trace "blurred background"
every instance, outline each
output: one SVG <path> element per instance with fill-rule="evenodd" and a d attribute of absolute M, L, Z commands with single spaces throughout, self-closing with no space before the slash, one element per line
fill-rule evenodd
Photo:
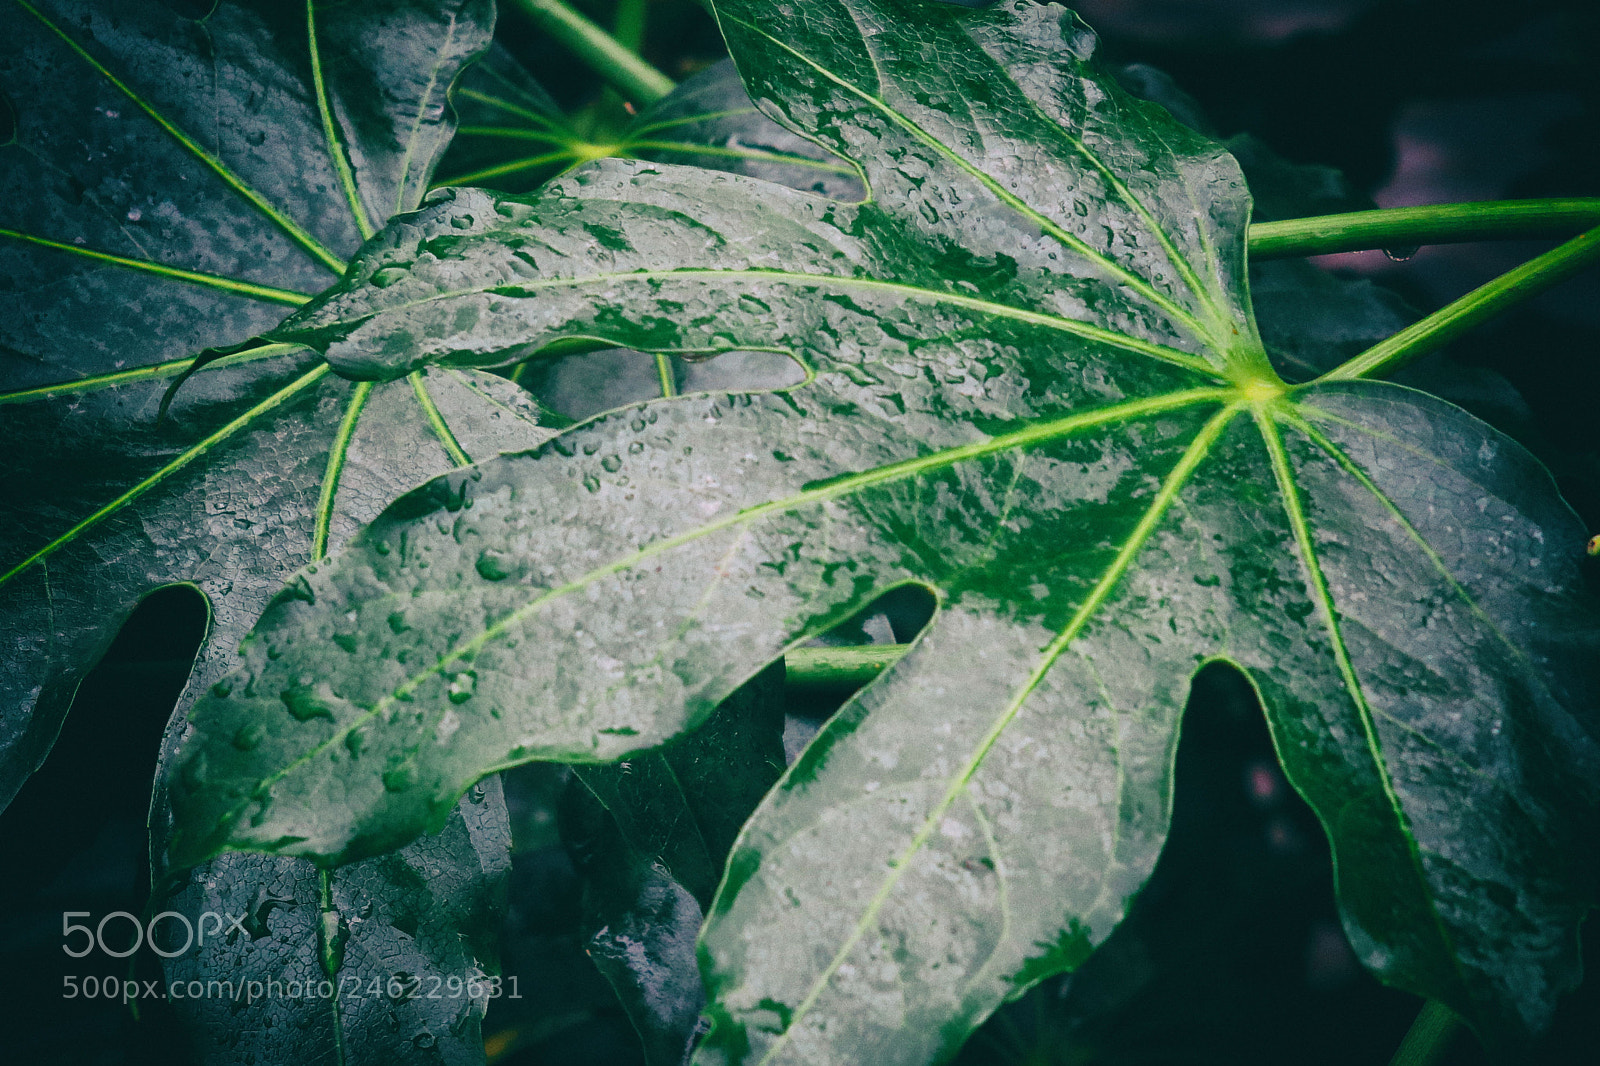
<path fill-rule="evenodd" d="M 1080 0 L 1075 6 L 1102 36 L 1104 59 L 1132 65 L 1136 85 L 1223 139 L 1246 134 L 1255 174 L 1291 163 L 1337 170 L 1298 173 L 1283 197 L 1258 196 L 1278 216 L 1495 198 L 1600 195 L 1600 5 L 1591 0 Z M 1319 826 L 1276 768 L 1265 726 L 1247 684 L 1221 667 L 1202 673 L 1194 688 L 1179 757 L 1174 831 L 1154 876 L 1124 925 L 1076 974 L 1047 982 L 1003 1010 L 967 1044 L 962 1064 L 1387 1063 L 1421 1004 L 1415 997 L 1381 988 L 1358 967 L 1342 933 L 1331 893 L 1330 857 Z M 28 1030 L 16 1061 L 178 1062 L 183 1042 L 156 1010 L 135 1024 L 114 1004 L 63 1004 L 49 975 L 64 971 L 57 922 L 62 908 L 139 911 L 145 896 L 143 815 L 160 731 L 180 690 L 204 624 L 203 608 L 191 591 L 156 593 L 127 624 L 123 636 L 85 686 L 55 753 L 0 821 L 0 1004 Z M 568 776 L 563 769 L 532 766 L 507 775 L 516 841 L 510 916 L 504 933 L 505 972 L 519 977 L 522 999 L 496 1001 L 484 1025 L 490 1062 L 501 1066 L 596 1066 L 642 1062 L 634 1031 L 587 954 L 581 916 L 584 882 L 560 827 Z M 1550 467 L 1591 530 L 1600 529 L 1600 273 L 1591 271 L 1471 334 L 1408 379 L 1438 391 L 1521 439 Z M 1374 281 L 1386 315 L 1424 314 L 1550 246 L 1529 241 L 1321 256 L 1315 264 L 1336 279 Z M 505 3 L 499 35 L 507 56 L 530 73 L 576 130 L 605 132 L 629 117 L 627 103 L 513 4 Z M 693 0 L 628 3 L 620 26 L 618 0 L 575 0 L 574 6 L 638 44 L 658 70 L 679 81 L 702 71 L 724 56 L 711 17 Z M 1563 1001 L 1552 1032 L 1526 1055 L 1529 1063 L 1592 1064 L 1600 1047 L 1600 940 L 1592 920 L 1584 943 L 1589 980 Z M 602 359 L 568 381 L 547 369 L 525 382 L 572 417 L 649 392 L 650 372 L 632 384 Z M 842 644 L 908 640 L 928 617 L 915 595 L 876 604 L 836 635 Z M 790 694 L 791 749 L 844 699 L 845 692 Z M 1468 1035 L 1456 1039 L 1443 1061 L 1462 1066 L 1484 1061 Z M 465 141 L 440 173 L 482 163 Z M 1257 279 L 1265 319 L 1276 281 Z M 1315 196 L 1305 190 L 1307 173 L 1321 176 Z"/>

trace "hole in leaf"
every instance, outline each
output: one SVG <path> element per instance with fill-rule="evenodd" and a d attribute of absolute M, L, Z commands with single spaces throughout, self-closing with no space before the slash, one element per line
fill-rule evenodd
<path fill-rule="evenodd" d="M 1060 1047 L 1093 1048 L 1089 1062 L 1343 1063 L 1387 1061 L 1416 1013 L 1418 998 L 1383 987 L 1361 969 L 1343 936 L 1334 899 L 1330 852 L 1318 819 L 1281 774 L 1259 702 L 1245 677 L 1229 665 L 1211 664 L 1196 676 L 1185 712 L 1176 759 L 1172 828 L 1153 872 L 1117 930 L 1072 974 L 1050 978 L 992 1018 L 970 1039 L 956 1064 L 1057 1062 Z"/>
<path fill-rule="evenodd" d="M 67 882 L 89 879 L 108 889 L 138 893 L 143 891 L 146 847 L 144 826 L 161 735 L 190 671 L 207 626 L 208 608 L 202 595 L 192 586 L 174 585 L 150 593 L 134 610 L 99 663 L 82 681 L 51 753 L 0 817 L 0 867 L 9 873 L 0 892 L 29 893 L 59 876 Z"/>
<path fill-rule="evenodd" d="M 549 350 L 517 366 L 508 375 L 539 399 L 540 403 L 562 416 L 576 421 L 629 404 L 657 398 L 662 395 L 662 377 L 655 356 L 625 349 L 605 349 L 553 355 Z M 792 386 L 805 380 L 805 370 L 789 356 L 768 352 L 732 351 L 705 358 L 668 357 L 677 393 L 763 391 Z"/>
<path fill-rule="evenodd" d="M 893 587 L 809 644 L 814 648 L 847 648 L 909 644 L 931 620 L 938 601 L 925 585 L 910 584 Z M 802 678 L 798 664 L 805 651 L 794 658 L 785 693 L 786 720 L 783 740 L 786 760 L 791 764 L 822 726 L 823 722 L 878 672 L 875 663 L 860 671 L 841 670 L 838 676 L 831 679 Z"/>

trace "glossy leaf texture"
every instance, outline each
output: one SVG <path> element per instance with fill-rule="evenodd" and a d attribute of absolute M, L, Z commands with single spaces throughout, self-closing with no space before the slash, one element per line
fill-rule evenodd
<path fill-rule="evenodd" d="M 677 1066 L 687 1058 L 704 1003 L 694 944 L 737 832 L 784 769 L 784 670 L 776 663 L 734 692 L 701 727 L 667 745 L 615 765 L 579 767 L 563 805 L 562 832 L 585 880 L 582 922 L 589 955 L 616 992 L 640 1036 L 646 1061 L 654 1066 Z"/>
<path fill-rule="evenodd" d="M 935 1061 L 999 1004 L 1045 976 L 1072 968 L 1117 924 L 1156 859 L 1168 824 L 1172 759 L 1189 678 L 1209 660 L 1234 662 L 1259 688 L 1286 773 L 1321 818 L 1335 850 L 1346 934 L 1382 980 L 1445 1001 L 1500 1047 L 1539 1027 L 1577 969 L 1575 930 L 1591 899 L 1598 755 L 1593 718 L 1600 616 L 1577 571 L 1584 534 L 1543 471 L 1516 445 L 1451 405 L 1381 382 L 1282 384 L 1257 338 L 1244 277 L 1249 196 L 1229 155 L 1096 71 L 1093 36 L 1063 8 L 1019 0 L 969 12 L 903 0 L 821 0 L 803 5 L 722 0 L 716 9 L 747 88 L 768 114 L 860 164 L 870 198 L 843 204 L 750 179 L 632 161 L 599 161 L 526 198 L 448 189 L 383 231 L 342 283 L 284 323 L 273 339 L 316 346 L 346 375 L 384 381 L 424 364 L 503 365 L 574 337 L 654 351 L 785 350 L 810 368 L 807 382 L 786 390 L 650 402 L 589 421 L 534 451 L 448 475 L 396 502 L 330 566 L 305 574 L 262 615 L 229 690 L 201 704 L 175 785 L 182 861 L 237 847 L 345 861 L 387 849 L 444 820 L 462 790 L 494 768 L 531 759 L 612 761 L 690 729 L 762 666 L 898 585 L 926 585 L 940 607 L 912 651 L 839 711 L 744 829 L 701 939 L 714 1025 L 698 1053 L 703 1062 Z M 248 753 L 230 740 L 248 722 L 266 729 Z"/>
<path fill-rule="evenodd" d="M 144 594 L 173 581 L 196 584 L 211 604 L 211 628 L 167 737 L 167 754 L 185 732 L 188 703 L 235 664 L 235 646 L 268 597 L 289 574 L 345 539 L 409 486 L 472 458 L 525 448 L 549 435 L 528 396 L 504 380 L 474 371 L 435 371 L 375 388 L 340 380 L 308 349 L 251 341 L 332 280 L 372 227 L 420 197 L 453 126 L 443 98 L 457 69 L 488 43 L 494 8 L 480 0 L 409 0 L 362 5 L 7 2 L 0 88 L 16 108 L 15 137 L 0 150 L 7 198 L 0 205 L 0 408 L 18 445 L 6 454 L 0 615 L 6 638 L 0 730 L 0 797 L 8 799 L 48 752 L 78 685 Z M 270 943 L 221 942 L 170 967 L 239 982 L 320 968 L 321 948 L 282 924 L 291 913 L 316 925 L 322 904 L 315 868 L 283 859 L 229 856 L 210 864 L 158 900 L 195 918 L 217 898 L 249 902 L 260 892 L 276 893 Z M 497 789 L 476 809 L 460 808 L 469 830 L 418 843 L 398 858 L 332 880 L 330 905 L 347 928 L 358 928 L 357 891 L 384 913 L 417 896 L 411 864 L 454 879 L 479 924 L 498 911 L 507 838 Z M 358 1015 L 321 998 L 174 1003 L 194 1026 L 227 1008 L 245 1029 L 269 1019 L 307 1035 L 329 1057 L 392 1062 L 394 1047 L 342 1042 Z M 440 949 L 418 943 L 416 974 L 461 977 L 492 965 L 493 942 L 446 908 L 432 919 Z M 456 997 L 450 1026 L 433 1029 L 447 1058 L 481 1056 L 476 1027 L 484 1002 Z M 165 421 L 157 417 L 162 395 L 203 349 L 244 349 L 203 367 L 177 391 Z M 340 976 L 371 978 L 374 960 L 404 951 L 352 951 Z M 157 791 L 151 815 L 158 876 L 166 849 L 165 796 Z M 205 1045 L 206 1058 L 227 1060 L 232 1050 Z"/>
<path fill-rule="evenodd" d="M 483 1063 L 480 1023 L 492 999 L 513 993 L 498 980 L 499 941 L 510 869 L 509 828 L 499 778 L 490 778 L 471 789 L 439 834 L 423 837 L 405 849 L 349 866 L 329 878 L 310 864 L 263 855 L 232 855 L 229 862 L 195 869 L 159 906 L 190 915 L 218 914 L 239 918 L 239 926 L 206 918 L 209 939 L 180 951 L 182 942 L 167 944 L 166 978 L 186 989 L 214 989 L 185 1006 L 193 1060 L 220 1063 Z"/>

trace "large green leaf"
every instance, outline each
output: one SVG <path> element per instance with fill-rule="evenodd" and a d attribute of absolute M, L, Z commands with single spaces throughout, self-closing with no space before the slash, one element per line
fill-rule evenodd
<path fill-rule="evenodd" d="M 348 537 L 405 488 L 460 463 L 544 440 L 536 408 L 519 388 L 479 371 L 435 371 L 374 388 L 335 378 L 316 354 L 298 346 L 247 343 L 335 278 L 371 228 L 419 199 L 453 126 L 443 100 L 456 71 L 488 43 L 494 8 L 487 0 L 394 0 L 366 5 L 6 2 L 8 31 L 0 42 L 0 88 L 15 110 L 15 135 L 0 151 L 6 197 L 0 204 L 0 405 L 17 446 L 7 452 L 0 609 L 6 640 L 0 711 L 0 800 L 8 800 L 48 752 L 79 683 L 146 592 L 174 581 L 197 584 L 211 603 L 211 626 L 188 689 L 201 692 L 234 665 L 238 639 L 284 577 Z M 168 962 L 170 975 L 242 981 L 322 974 L 387 981 L 401 964 L 416 977 L 465 978 L 492 966 L 508 839 L 499 789 L 461 805 L 460 825 L 403 853 L 325 881 L 307 862 L 229 855 L 162 890 L 158 904 L 196 917 L 206 909 L 258 914 L 260 937 L 217 940 Z M 202 1032 L 223 1017 L 251 1032 L 292 1027 L 306 1042 L 277 1046 L 274 1057 L 336 1053 L 347 1061 L 405 1058 L 368 1029 L 361 1003 L 277 997 L 242 1003 L 216 997 L 173 1004 Z M 424 1039 L 409 1055 L 469 1061 L 482 1055 L 476 1029 L 484 999 L 463 994 L 392 1011 L 431 1020 L 439 1052 Z M 204 367 L 178 391 L 165 421 L 157 417 L 162 395 L 204 347 L 248 348 Z M 418 869 L 448 879 L 460 906 L 444 909 L 419 902 Z M 424 915 L 404 950 L 383 942 L 408 909 Z M 155 853 L 165 855 L 165 801 L 158 791 L 153 811 Z M 345 929 L 344 966 L 316 933 Z M 229 1060 L 238 1049 L 200 1041 L 206 1058 Z M 167 750 L 183 735 L 189 695 L 169 731 Z"/>
<path fill-rule="evenodd" d="M 1188 680 L 1208 660 L 1234 662 L 1260 690 L 1285 771 L 1322 819 L 1335 852 L 1345 928 L 1364 963 L 1387 982 L 1443 1000 L 1502 1045 L 1539 1026 L 1577 971 L 1575 928 L 1590 903 L 1599 755 L 1593 728 L 1600 618 L 1578 575 L 1583 533 L 1542 469 L 1516 445 L 1452 406 L 1400 386 L 1333 378 L 1287 388 L 1267 364 L 1243 283 L 1248 195 L 1230 156 L 1094 71 L 1094 37 L 1061 8 L 1018 0 L 967 13 L 907 0 L 817 0 L 804 6 L 721 0 L 717 11 L 751 95 L 771 114 L 861 164 L 871 197 L 848 205 L 739 177 L 622 160 L 594 163 L 525 198 L 449 189 L 366 245 L 350 276 L 272 335 L 323 349 L 341 373 L 383 381 L 425 363 L 507 363 L 572 335 L 647 350 L 784 349 L 811 368 L 808 382 L 778 393 L 678 397 L 597 417 L 535 450 L 436 479 L 386 510 L 340 557 L 275 598 L 243 649 L 240 674 L 200 706 L 176 786 L 180 862 L 239 847 L 345 861 L 395 846 L 441 821 L 478 776 L 519 760 L 612 760 L 690 728 L 764 664 L 898 584 L 927 585 L 940 608 L 913 650 L 833 718 L 746 827 L 700 942 L 713 1000 L 705 1061 L 926 1061 L 946 1054 L 1003 999 L 1076 964 L 1115 926 L 1154 863 L 1168 824 L 1172 759 Z M 248 752 L 231 741 L 247 725 L 264 733 Z"/>

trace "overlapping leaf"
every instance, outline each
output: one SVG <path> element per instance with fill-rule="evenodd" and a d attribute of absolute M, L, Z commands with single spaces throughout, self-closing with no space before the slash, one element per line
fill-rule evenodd
<path fill-rule="evenodd" d="M 460 463 L 544 440 L 536 409 L 520 390 L 488 374 L 444 370 L 373 388 L 342 381 L 303 346 L 246 344 L 335 278 L 370 228 L 419 198 L 453 127 L 444 99 L 455 72 L 488 42 L 494 8 L 484 0 L 397 0 L 361 5 L 90 3 L 8 0 L 0 85 L 15 110 L 15 134 L 0 151 L 6 196 L 0 206 L 0 351 L 5 419 L 16 445 L 8 452 L 0 603 L 6 640 L 0 720 L 0 798 L 9 798 L 47 753 L 79 682 L 147 591 L 172 582 L 194 582 L 209 598 L 213 618 L 189 691 L 202 690 L 233 666 L 236 642 L 286 575 L 343 540 L 406 487 Z M 249 980 L 325 974 L 336 953 L 315 934 L 344 928 L 346 966 L 334 976 L 389 979 L 400 959 L 415 978 L 467 977 L 491 966 L 508 837 L 498 789 L 477 805 L 463 800 L 459 826 L 388 859 L 324 882 L 308 864 L 236 855 L 210 864 L 158 903 L 195 915 L 217 904 L 260 915 L 263 943 L 217 940 L 168 964 L 175 974 Z M 272 1055 L 317 1051 L 382 1062 L 406 1057 L 368 1029 L 359 1005 L 280 997 L 245 1004 L 219 996 L 174 1004 L 199 1026 L 247 1008 L 255 1030 L 288 1025 L 306 1039 Z M 437 1052 L 418 1044 L 408 1055 L 473 1060 L 484 1001 L 466 994 L 386 1011 L 431 1020 Z M 162 395 L 202 348 L 249 348 L 203 367 L 178 393 L 166 420 L 156 417 Z M 417 869 L 452 878 L 458 909 L 418 902 Z M 395 910 L 425 911 L 404 949 L 379 943 Z M 163 796 L 154 807 L 157 854 L 165 854 Z M 226 1059 L 237 1050 L 204 1044 L 206 1054 Z M 363 926 L 362 906 L 386 919 Z M 184 730 L 181 709 L 168 748 Z"/>
<path fill-rule="evenodd" d="M 941 606 L 915 649 L 831 720 L 745 829 L 701 940 L 715 1026 L 699 1052 L 704 1062 L 927 1061 L 944 1055 L 1005 997 L 1077 963 L 1114 927 L 1153 864 L 1167 826 L 1171 762 L 1188 679 L 1207 660 L 1235 662 L 1260 689 L 1286 773 L 1320 816 L 1335 849 L 1346 930 L 1366 965 L 1387 981 L 1446 1001 L 1497 1043 L 1537 1027 L 1576 971 L 1575 935 L 1593 873 L 1597 613 L 1576 572 L 1582 533 L 1541 469 L 1513 444 L 1451 406 L 1396 386 L 1331 378 L 1289 390 L 1268 367 L 1242 280 L 1248 196 L 1229 156 L 1093 71 L 1093 37 L 1062 8 L 1017 0 L 966 14 L 907 0 L 720 1 L 716 8 L 748 88 L 772 115 L 861 164 L 871 197 L 845 205 L 743 178 L 611 160 L 574 172 L 529 198 L 449 190 L 369 244 L 352 275 L 272 336 L 321 348 L 344 374 L 383 381 L 421 366 L 506 363 L 573 335 L 646 350 L 780 349 L 807 363 L 811 379 L 782 393 L 678 398 L 602 416 L 537 449 L 440 478 L 389 508 L 333 566 L 306 574 L 263 615 L 230 688 L 203 703 L 179 779 L 180 859 L 241 847 L 344 860 L 375 852 L 441 823 L 471 781 L 510 761 L 614 759 L 691 727 L 763 664 L 899 583 L 926 584 Z M 231 739 L 257 722 L 265 731 L 246 752 Z"/>

